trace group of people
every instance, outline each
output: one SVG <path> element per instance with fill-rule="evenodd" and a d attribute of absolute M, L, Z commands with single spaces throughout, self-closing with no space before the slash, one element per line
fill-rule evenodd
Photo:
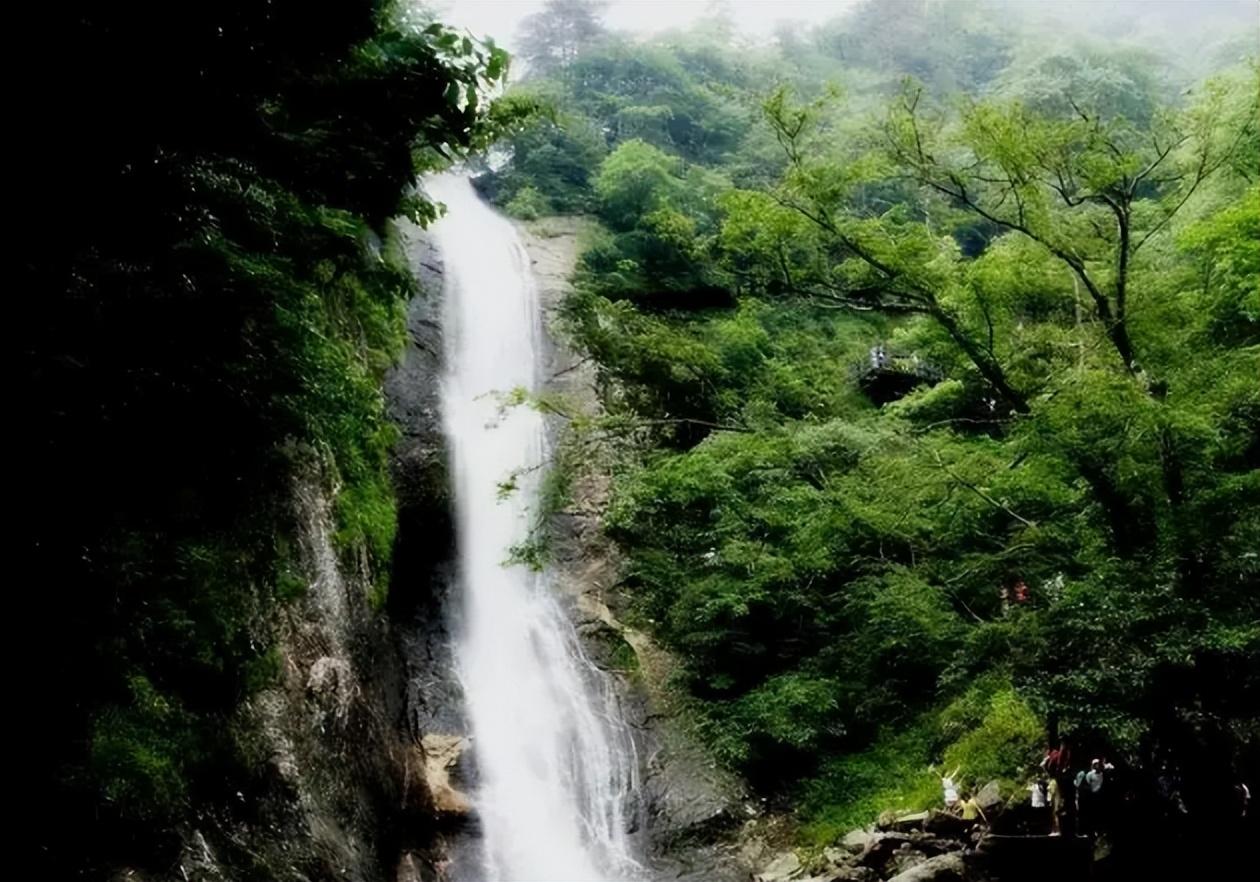
<path fill-rule="evenodd" d="M 1012 582 L 1002 584 L 999 590 L 1000 609 L 1003 616 L 1007 616 L 1012 608 L 1012 604 L 1019 605 L 1027 604 L 1030 599 L 1030 589 L 1022 579 L 1016 579 Z"/>
<path fill-rule="evenodd" d="M 1093 758 L 1087 767 L 1078 768 L 1074 763 L 1069 744 L 1064 740 L 1054 749 L 1048 751 L 1039 766 L 1039 774 L 1029 786 L 1031 807 L 1043 814 L 1049 814 L 1049 830 L 1051 836 L 1082 834 L 1095 836 L 1104 831 L 1107 821 L 1111 791 L 1107 782 L 1115 767 L 1103 757 Z"/>
<path fill-rule="evenodd" d="M 1139 817 L 1158 823 L 1157 813 L 1162 810 L 1166 821 L 1188 817 L 1187 798 L 1183 798 L 1181 778 L 1165 763 L 1160 764 L 1157 777 L 1149 780 L 1122 773 L 1101 752 L 1086 763 L 1077 760 L 1066 737 L 1044 755 L 1028 784 L 1030 815 L 1019 811 L 1012 819 L 1014 828 L 1054 836 L 1105 837 L 1109 841 L 1135 826 Z M 1254 827 L 1255 814 L 1250 811 L 1251 790 L 1238 774 L 1228 794 L 1201 787 L 1194 791 L 1208 816 L 1219 818 L 1221 823 L 1239 823 Z M 961 766 L 948 773 L 933 766 L 929 770 L 940 775 L 944 809 L 964 821 L 968 827 L 990 824 L 981 803 L 985 793 L 965 790 L 959 785 Z"/>

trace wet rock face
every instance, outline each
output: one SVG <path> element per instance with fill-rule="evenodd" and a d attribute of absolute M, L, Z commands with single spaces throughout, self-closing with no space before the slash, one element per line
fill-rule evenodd
<path fill-rule="evenodd" d="M 452 638 L 455 537 L 446 445 L 441 409 L 441 384 L 446 362 L 442 326 L 443 261 L 431 238 L 419 227 L 403 223 L 400 230 L 407 259 L 420 289 L 407 306 L 407 339 L 401 359 L 385 379 L 386 411 L 401 433 L 391 457 L 391 474 L 399 506 L 389 606 L 404 664 L 403 727 L 410 737 L 406 752 L 402 819 L 413 834 L 394 871 L 397 882 L 419 882 L 440 877 L 439 871 L 461 847 L 473 807 L 466 791 L 476 783 L 469 754 L 462 690 L 455 675 Z"/>
<path fill-rule="evenodd" d="M 418 227 L 406 223 L 399 228 L 407 259 L 420 289 L 407 307 L 407 341 L 400 361 L 386 377 L 384 389 L 388 414 L 401 433 L 391 457 L 391 472 L 399 507 L 389 610 L 398 627 L 406 672 L 406 713 L 408 730 L 417 741 L 430 732 L 463 733 L 462 692 L 453 673 L 452 640 L 449 631 L 455 538 L 447 467 L 448 459 L 440 406 L 440 389 L 444 367 L 444 342 L 441 323 L 443 274 L 442 258 L 429 236 Z"/>
<path fill-rule="evenodd" d="M 446 580 L 435 577 L 452 558 L 455 543 L 447 469 L 447 456 L 440 407 L 440 390 L 444 361 L 444 346 L 441 325 L 442 264 L 440 255 L 425 232 L 412 224 L 401 224 L 399 233 L 409 262 L 421 290 L 408 304 L 406 319 L 407 339 L 400 361 L 386 376 L 384 387 L 387 413 L 401 435 L 391 455 L 391 474 L 398 502 L 398 531 L 390 596 L 391 613 L 395 619 L 416 619 L 439 625 L 446 620 L 440 614 Z"/>
<path fill-rule="evenodd" d="M 425 877 L 421 869 L 425 864 L 425 859 L 409 852 L 402 855 L 395 871 L 395 882 L 425 882 Z"/>
<path fill-rule="evenodd" d="M 825 873 L 820 877 L 828 882 L 879 882 L 879 877 L 877 873 L 869 868 L 858 865 L 849 865 L 834 868 Z"/>
<path fill-rule="evenodd" d="M 274 623 L 275 644 L 281 663 L 277 679 L 244 702 L 232 726 L 237 745 L 253 774 L 227 806 L 208 808 L 198 815 L 196 827 L 184 832 L 181 850 L 172 865 L 150 878 L 158 882 L 228 882 L 234 880 L 345 878 L 374 882 L 390 877 L 398 840 L 403 836 L 398 813 L 403 784 L 402 671 L 389 621 L 370 605 L 371 576 L 352 555 L 340 556 L 333 543 L 332 485 L 311 450 L 308 468 L 296 476 L 291 496 L 297 563 L 307 587 L 304 595 L 282 610 Z"/>
<path fill-rule="evenodd" d="M 387 613 L 370 605 L 372 574 L 334 547 L 331 480 L 315 465 L 294 484 L 293 503 L 299 554 L 308 587 L 305 595 L 283 614 L 277 637 L 282 663 L 281 681 L 249 699 L 240 726 L 249 734 L 243 747 L 260 769 L 258 787 L 239 798 L 249 821 L 213 818 L 189 836 L 172 880 L 291 879 L 426 880 L 441 857 L 433 844 L 444 819 L 463 817 L 470 808 L 459 777 L 463 740 L 459 690 L 451 684 L 443 567 L 453 546 L 439 400 L 442 363 L 440 259 L 419 229 L 404 222 L 399 232 L 423 292 L 408 305 L 406 350 L 384 383 L 388 413 L 401 432 L 390 464 L 399 501 L 399 531 Z M 317 454 L 301 454 L 315 463 Z"/>

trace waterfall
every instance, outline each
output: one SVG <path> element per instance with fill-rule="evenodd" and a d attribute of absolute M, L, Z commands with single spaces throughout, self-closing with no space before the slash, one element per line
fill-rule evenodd
<path fill-rule="evenodd" d="M 547 573 L 506 563 L 512 547 L 526 538 L 547 451 L 542 416 L 529 406 L 502 407 L 502 395 L 518 389 L 537 391 L 540 379 L 541 318 L 529 258 L 512 224 L 480 200 L 466 177 L 447 174 L 425 184 L 432 197 L 447 205 L 447 215 L 432 228 L 444 262 L 444 319 L 448 359 L 442 399 L 445 429 L 452 455 L 461 599 L 455 639 L 456 672 L 463 689 L 477 775 L 473 799 L 482 834 L 478 882 L 587 882 L 638 878 L 627 828 L 637 786 L 637 765 L 633 745 L 608 677 L 587 661 L 570 619 L 554 595 Z"/>

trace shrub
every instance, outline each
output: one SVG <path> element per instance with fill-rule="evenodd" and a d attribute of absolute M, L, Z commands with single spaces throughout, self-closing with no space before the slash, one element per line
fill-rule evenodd
<path fill-rule="evenodd" d="M 527 185 L 519 190 L 513 198 L 507 202 L 504 208 L 509 215 L 524 220 L 534 220 L 552 213 L 549 201 L 542 193 L 531 185 Z"/>

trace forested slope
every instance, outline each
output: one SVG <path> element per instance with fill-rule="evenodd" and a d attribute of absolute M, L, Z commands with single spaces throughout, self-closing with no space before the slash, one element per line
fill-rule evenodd
<path fill-rule="evenodd" d="M 716 750 L 769 793 L 784 796 L 820 843 L 887 808 L 927 806 L 941 797 L 929 764 L 961 765 L 967 788 L 996 778 L 1020 788 L 1055 730 L 1121 765 L 1143 812 L 1159 813 L 1154 770 L 1174 767 L 1196 819 L 1230 811 L 1232 783 L 1260 773 L 1260 382 L 1260 201 L 1255 32 L 1228 20 L 1117 19 L 1103 35 L 1062 28 L 1053 35 L 1003 4 L 868 3 L 820 29 L 786 28 L 771 41 L 749 41 L 719 15 L 686 32 L 638 41 L 604 31 L 595 7 L 559 1 L 529 22 L 521 42 L 529 76 L 518 89 L 549 104 L 551 115 L 510 140 L 511 160 L 479 181 L 484 191 L 519 217 L 590 211 L 604 226 L 584 253 L 562 324 L 599 367 L 606 416 L 574 425 L 569 450 L 614 436 L 623 440 L 606 527 L 628 557 L 623 588 L 640 620 L 685 660 L 687 685 Z"/>

